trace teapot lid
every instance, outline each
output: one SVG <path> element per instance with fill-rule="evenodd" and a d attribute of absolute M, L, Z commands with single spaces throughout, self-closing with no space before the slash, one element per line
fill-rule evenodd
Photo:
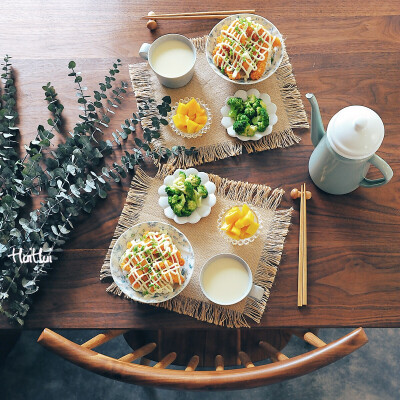
<path fill-rule="evenodd" d="M 369 108 L 355 105 L 357 106 L 348 106 L 341 110 L 333 116 L 328 125 L 327 132 L 327 136 L 329 143 L 335 152 L 346 158 L 353 159 L 361 159 L 369 157 L 377 151 L 383 141 L 384 135 L 384 126 L 382 120 L 376 112 Z"/>

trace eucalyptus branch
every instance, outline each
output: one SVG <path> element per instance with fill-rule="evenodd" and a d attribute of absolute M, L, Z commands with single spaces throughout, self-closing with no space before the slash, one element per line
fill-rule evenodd
<path fill-rule="evenodd" d="M 27 155 L 20 162 L 16 156 L 14 164 L 19 166 L 21 176 L 16 175 L 16 170 L 11 170 L 11 177 L 16 185 L 10 185 L 11 191 L 0 197 L 0 262 L 2 266 L 0 272 L 0 312 L 4 314 L 12 321 L 21 325 L 30 307 L 32 295 L 38 290 L 40 277 L 44 276 L 51 265 L 49 261 L 43 261 L 27 264 L 9 259 L 10 251 L 21 249 L 25 252 L 31 249 L 42 249 L 55 260 L 54 253 L 61 251 L 76 221 L 84 212 L 91 213 L 99 198 L 106 198 L 112 182 L 118 182 L 123 179 L 140 164 L 145 156 L 162 161 L 183 152 L 189 155 L 195 152 L 194 148 L 186 149 L 182 146 L 176 146 L 171 149 L 153 147 L 152 142 L 160 137 L 159 127 L 168 123 L 164 117 L 170 109 L 171 100 L 167 95 L 157 107 L 160 115 L 152 117 L 152 127 L 143 129 L 143 140 L 135 137 L 135 146 L 130 153 L 126 150 L 119 163 L 115 162 L 110 166 L 101 166 L 104 159 L 114 151 L 114 145 L 120 147 L 130 134 L 136 133 L 136 128 L 142 118 L 150 107 L 146 104 L 139 108 L 139 118 L 134 114 L 121 124 L 121 128 L 111 133 L 112 138 L 98 141 L 94 136 L 97 131 L 103 134 L 102 127 L 108 127 L 110 118 L 123 99 L 122 94 L 126 93 L 127 84 L 123 82 L 114 89 L 115 75 L 119 73 L 119 59 L 113 67 L 93 95 L 93 101 L 81 84 L 82 78 L 75 70 L 76 64 L 72 61 L 69 66 L 77 84 L 78 102 L 83 111 L 68 138 L 48 153 L 42 150 L 50 146 L 55 131 L 59 133 L 61 126 L 61 116 L 63 108 L 53 87 L 49 83 L 43 87 L 53 117 L 47 121 L 51 128 L 47 130 L 41 124 L 38 128 L 37 139 L 39 143 L 32 141 L 27 150 Z M 27 218 L 19 218 L 19 211 L 25 204 L 17 197 L 38 194 L 42 189 L 48 195 L 38 209 L 32 210 Z M 1 96 L 4 104 L 0 115 L 11 115 L 9 127 L 16 131 L 13 116 L 18 114 L 4 114 L 4 109 L 16 106 L 5 94 L 10 93 L 15 96 L 15 89 L 7 90 L 13 84 L 8 75 L 9 65 L 5 65 L 9 85 Z M 9 160 L 6 156 L 12 154 L 5 137 L 0 133 L 0 167 L 4 170 Z M 4 123 L 4 118 L 0 118 L 0 124 Z"/>

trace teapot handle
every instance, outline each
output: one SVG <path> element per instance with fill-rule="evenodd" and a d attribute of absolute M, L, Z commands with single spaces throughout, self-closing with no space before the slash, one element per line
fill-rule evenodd
<path fill-rule="evenodd" d="M 393 172 L 390 166 L 381 158 L 375 154 L 367 161 L 380 170 L 384 177 L 372 180 L 365 178 L 360 182 L 360 186 L 367 187 L 374 187 L 381 186 L 389 182 L 393 176 Z"/>

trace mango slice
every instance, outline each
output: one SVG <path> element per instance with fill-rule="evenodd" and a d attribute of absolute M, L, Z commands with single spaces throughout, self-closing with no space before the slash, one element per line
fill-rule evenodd
<path fill-rule="evenodd" d="M 189 109 L 188 105 L 183 103 L 179 103 L 176 111 L 177 116 L 179 114 L 184 115 L 188 115 Z"/>
<path fill-rule="evenodd" d="M 243 204 L 242 209 L 242 217 L 244 217 L 250 210 L 250 209 L 247 204 Z"/>
<path fill-rule="evenodd" d="M 187 123 L 186 118 L 187 116 L 181 114 L 177 114 L 172 117 L 172 118 L 175 125 L 179 130 L 183 130 L 186 129 Z"/>
<path fill-rule="evenodd" d="M 228 224 L 234 224 L 240 217 L 241 213 L 240 209 L 236 210 L 235 210 L 231 213 L 226 215 L 225 218 L 225 222 Z"/>
<path fill-rule="evenodd" d="M 259 227 L 259 224 L 256 222 L 252 222 L 248 227 L 246 231 L 247 234 L 251 235 L 251 236 L 255 234 Z"/>
<path fill-rule="evenodd" d="M 194 133 L 196 132 L 199 125 L 195 122 L 190 119 L 187 122 L 187 133 Z"/>
<path fill-rule="evenodd" d="M 204 126 L 206 124 L 207 120 L 207 116 L 203 116 L 198 114 L 197 112 L 196 115 L 195 122 L 199 124 L 199 125 L 203 125 Z"/>
<path fill-rule="evenodd" d="M 235 240 L 239 240 L 240 238 L 240 237 L 236 235 L 231 232 L 226 232 L 228 236 L 229 236 L 233 239 Z"/>

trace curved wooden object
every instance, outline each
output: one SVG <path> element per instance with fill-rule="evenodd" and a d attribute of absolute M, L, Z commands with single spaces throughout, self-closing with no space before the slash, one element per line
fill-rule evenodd
<path fill-rule="evenodd" d="M 109 378 L 139 385 L 150 385 L 168 388 L 181 389 L 210 390 L 228 390 L 250 388 L 274 383 L 306 374 L 331 363 L 351 353 L 368 342 L 368 338 L 362 328 L 358 328 L 345 336 L 327 345 L 290 359 L 256 367 L 217 371 L 187 371 L 167 369 L 155 369 L 151 367 L 123 362 L 82 347 L 47 329 L 43 331 L 38 340 L 40 344 L 69 361 L 81 367 Z"/>

